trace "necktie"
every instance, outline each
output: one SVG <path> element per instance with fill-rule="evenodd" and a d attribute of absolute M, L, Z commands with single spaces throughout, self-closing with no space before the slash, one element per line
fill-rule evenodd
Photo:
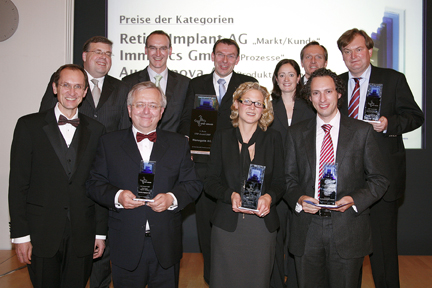
<path fill-rule="evenodd" d="M 101 92 L 100 87 L 99 89 L 98 84 L 99 81 L 96 79 L 92 79 L 91 81 L 94 85 L 94 87 L 92 91 L 92 95 L 94 102 L 96 108 L 97 106 L 100 98 Z"/>
<path fill-rule="evenodd" d="M 219 95 L 218 100 L 219 104 L 221 103 L 222 99 L 224 96 L 226 92 L 225 86 L 224 86 L 226 82 L 223 78 L 221 78 L 217 81 L 219 85 Z"/>
<path fill-rule="evenodd" d="M 148 139 L 152 142 L 155 142 L 157 138 L 156 132 L 153 132 L 147 135 L 143 134 L 139 132 L 137 132 L 136 136 L 137 142 L 141 142 L 144 139 Z"/>
<path fill-rule="evenodd" d="M 153 78 L 155 78 L 155 85 L 158 87 L 160 87 L 160 82 L 163 77 L 162 75 L 157 75 Z"/>
<path fill-rule="evenodd" d="M 79 118 L 72 119 L 70 120 L 65 117 L 66 116 L 60 115 L 58 122 L 58 125 L 64 125 L 68 123 L 74 126 L 75 127 L 77 127 L 78 126 L 80 121 L 79 122 Z"/>
<path fill-rule="evenodd" d="M 360 87 L 359 80 L 362 78 L 353 78 L 355 82 L 355 87 L 353 91 L 351 99 L 349 105 L 348 112 L 348 116 L 352 118 L 357 119 L 358 117 L 359 108 L 360 98 Z"/>
<path fill-rule="evenodd" d="M 330 124 L 325 124 L 320 127 L 324 130 L 325 133 L 322 144 L 320 155 L 319 169 L 318 186 L 318 200 L 320 196 L 320 179 L 322 178 L 323 174 L 324 165 L 327 164 L 334 164 L 334 152 L 332 140 L 330 135 L 330 131 L 332 127 Z"/>

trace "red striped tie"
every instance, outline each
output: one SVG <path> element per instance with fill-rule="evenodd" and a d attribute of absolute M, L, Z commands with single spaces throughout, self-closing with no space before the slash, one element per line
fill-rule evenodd
<path fill-rule="evenodd" d="M 362 78 L 353 78 L 355 82 L 355 87 L 353 91 L 351 99 L 349 105 L 348 112 L 348 116 L 355 119 L 358 119 L 359 106 L 360 100 L 360 87 L 359 80 Z"/>
<path fill-rule="evenodd" d="M 330 135 L 330 131 L 332 127 L 330 124 L 325 124 L 320 127 L 324 130 L 325 133 L 322 144 L 320 155 L 319 169 L 318 188 L 318 200 L 320 196 L 320 181 L 323 175 L 323 171 L 325 163 L 326 164 L 334 164 L 334 152 L 332 140 Z"/>

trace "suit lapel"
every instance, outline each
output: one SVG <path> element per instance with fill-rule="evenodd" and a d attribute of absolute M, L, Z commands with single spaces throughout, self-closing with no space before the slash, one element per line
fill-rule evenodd
<path fill-rule="evenodd" d="M 54 112 L 54 109 L 50 109 L 52 110 L 48 111 L 45 120 L 47 123 L 43 128 L 43 129 L 47 136 L 60 162 L 64 169 L 66 176 L 67 166 L 65 155 L 66 142 L 62 136 L 57 123 Z"/>
<path fill-rule="evenodd" d="M 339 168 L 342 163 L 348 147 L 350 147 L 350 145 L 348 145 L 352 140 L 354 132 L 352 128 L 349 124 L 347 120 L 347 116 L 341 115 L 339 133 L 337 149 L 336 154 L 336 161 L 334 161 L 338 164 Z"/>
<path fill-rule="evenodd" d="M 91 132 L 88 127 L 89 124 L 82 114 L 79 114 L 80 119 L 80 123 L 77 128 L 74 135 L 71 145 L 76 145 L 77 149 L 77 154 L 75 164 L 73 168 L 72 174 L 72 178 L 77 168 L 81 162 L 87 148 L 89 140 L 90 140 Z"/>
<path fill-rule="evenodd" d="M 128 132 L 125 136 L 121 145 L 121 147 L 125 153 L 130 159 L 133 163 L 135 163 L 138 167 L 137 171 L 139 171 L 140 163 L 142 159 L 142 158 L 133 135 L 132 128 L 130 128 Z"/>
<path fill-rule="evenodd" d="M 308 123 L 307 128 L 303 133 L 303 139 L 310 170 L 314 180 L 315 179 L 316 179 L 315 175 L 316 159 L 316 117 L 315 117 L 311 119 L 312 120 Z M 306 167 L 303 168 L 307 169 Z"/>
<path fill-rule="evenodd" d="M 159 161 L 163 156 L 167 150 L 169 146 L 170 145 L 166 142 L 165 137 L 164 137 L 160 135 L 164 133 L 159 129 L 157 129 L 157 135 L 158 133 L 157 141 L 154 143 L 152 151 L 150 157 L 150 161 Z M 157 168 L 157 164 L 156 162 L 156 166 Z"/>
<path fill-rule="evenodd" d="M 110 76 L 106 75 L 104 81 L 101 93 L 100 99 L 98 103 L 98 107 L 100 107 L 106 102 L 113 91 L 114 89 L 114 87 L 111 82 Z M 94 101 L 93 102 L 94 104 Z"/>
<path fill-rule="evenodd" d="M 176 74 L 169 70 L 168 71 L 168 75 L 166 91 L 166 95 L 168 103 L 171 101 L 174 96 L 176 89 L 175 89 L 177 85 L 178 81 L 177 76 Z"/>
<path fill-rule="evenodd" d="M 139 73 L 139 84 L 140 82 L 151 81 L 148 73 L 148 67 L 147 67 Z"/>
<path fill-rule="evenodd" d="M 274 98 L 274 106 L 273 104 L 274 113 L 275 117 L 281 122 L 284 129 L 288 129 L 288 120 L 286 110 L 283 101 L 284 100 L 280 97 L 276 98 Z"/>

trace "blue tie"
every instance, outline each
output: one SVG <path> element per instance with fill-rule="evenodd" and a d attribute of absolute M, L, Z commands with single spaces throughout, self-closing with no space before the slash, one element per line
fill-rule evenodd
<path fill-rule="evenodd" d="M 225 86 L 226 81 L 223 79 L 221 78 L 217 81 L 219 85 L 219 95 L 218 100 L 219 104 L 221 103 L 222 99 L 224 96 L 226 92 L 225 88 L 224 84 Z"/>

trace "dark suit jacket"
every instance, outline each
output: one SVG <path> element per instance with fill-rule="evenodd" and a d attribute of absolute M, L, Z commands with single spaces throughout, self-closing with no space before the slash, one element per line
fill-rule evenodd
<path fill-rule="evenodd" d="M 379 84 L 383 84 L 383 89 L 381 107 L 381 116 L 385 116 L 388 121 L 387 133 L 377 133 L 377 140 L 387 166 L 387 176 L 390 181 L 390 186 L 383 198 L 387 201 L 393 201 L 401 197 L 405 191 L 406 181 L 406 157 L 405 150 L 402 138 L 402 134 L 412 131 L 421 126 L 424 121 L 424 116 L 414 99 L 405 77 L 403 74 L 391 69 L 380 68 L 372 66 L 370 79 L 370 83 Z M 340 109 L 343 114 L 348 115 L 348 92 L 342 96 L 344 101 Z M 348 84 L 348 72 L 340 75 L 344 83 Z"/>
<path fill-rule="evenodd" d="M 127 85 L 119 80 L 108 75 L 105 76 L 105 77 L 100 99 L 97 107 L 94 106 L 94 102 L 90 88 L 89 88 L 85 97 L 79 107 L 79 112 L 101 123 L 105 126 L 107 132 L 110 132 L 130 127 L 131 123 L 127 109 L 127 96 L 129 89 Z M 44 111 L 53 108 L 57 102 L 57 98 L 52 89 L 53 77 L 52 76 L 42 99 L 39 111 Z"/>
<path fill-rule="evenodd" d="M 168 78 L 166 90 L 167 106 L 159 123 L 158 128 L 168 131 L 176 132 L 180 122 L 180 118 L 184 105 L 187 91 L 190 79 L 187 77 L 178 73 L 168 70 Z M 151 81 L 146 67 L 145 69 L 132 74 L 125 77 L 121 80 L 127 83 L 132 88 L 134 84 L 147 81 Z"/>
<path fill-rule="evenodd" d="M 372 252 L 369 212 L 369 207 L 383 196 L 389 183 L 383 172 L 385 166 L 371 125 L 345 116 L 341 115 L 338 144 L 336 154 L 336 163 L 338 164 L 337 195 L 338 200 L 345 196 L 351 196 L 357 208 L 357 214 L 352 207 L 344 212 L 332 212 L 333 237 L 339 255 L 343 258 L 356 258 L 365 256 Z M 316 178 L 315 172 L 316 168 L 316 117 L 293 126 L 288 131 L 286 146 L 287 151 L 286 160 L 286 170 L 287 192 L 284 197 L 288 204 L 294 211 L 298 200 L 302 195 L 313 197 Z M 290 220 L 289 249 L 291 253 L 297 256 L 302 256 L 304 252 L 306 236 L 312 217 L 319 217 L 302 211 L 300 213 L 294 212 Z"/>
<path fill-rule="evenodd" d="M 191 81 L 187 93 L 185 104 L 180 121 L 180 124 L 178 128 L 178 133 L 189 136 L 190 132 L 191 115 L 194 108 L 195 94 L 216 95 L 213 83 L 213 72 L 193 79 Z M 226 92 L 218 109 L 217 130 L 225 129 L 232 127 L 230 116 L 233 95 L 238 86 L 245 82 L 259 82 L 254 78 L 246 75 L 234 73 L 231 78 Z M 208 155 L 194 155 L 194 162 L 207 163 L 208 159 Z M 202 178 L 205 173 L 205 168 L 202 172 L 198 170 L 198 172 Z"/>
<path fill-rule="evenodd" d="M 162 267 L 167 268 L 179 262 L 182 256 L 182 220 L 180 210 L 199 196 L 203 185 L 198 181 L 190 155 L 188 141 L 184 136 L 174 133 L 157 129 L 157 140 L 154 144 L 150 158 L 151 161 L 156 161 L 156 168 L 153 195 L 161 193 L 172 192 L 178 200 L 178 209 L 157 213 L 147 206 L 143 206 L 135 209 L 116 209 L 114 203 L 115 195 L 119 189 L 129 190 L 136 194 L 138 175 L 140 168 L 141 157 L 131 128 L 107 134 L 102 137 L 97 152 L 88 183 L 88 192 L 90 197 L 102 205 L 109 208 L 109 235 L 111 251 L 111 260 L 115 265 L 131 271 L 137 267 L 144 245 L 146 221 L 149 222 L 154 249 L 158 260 Z"/>
<path fill-rule="evenodd" d="M 194 108 L 195 94 L 216 95 L 213 83 L 213 72 L 193 79 L 191 81 L 187 93 L 185 105 L 182 114 L 178 131 L 181 134 L 189 136 L 190 131 L 191 113 Z M 218 110 L 217 130 L 228 128 L 232 127 L 230 118 L 233 92 L 244 82 L 258 82 L 255 78 L 245 75 L 233 72 L 233 74 L 229 83 L 228 88 L 223 98 Z"/>
<path fill-rule="evenodd" d="M 80 257 L 92 254 L 94 249 L 95 235 L 106 235 L 107 225 L 107 213 L 105 209 L 96 204 L 86 196 L 85 184 L 96 150 L 99 138 L 105 132 L 103 125 L 79 113 L 80 122 L 71 144 L 78 152 L 73 170 L 69 176 L 66 171 L 67 161 L 62 149 L 62 145 L 67 146 L 58 127 L 53 108 L 45 112 L 27 115 L 18 120 L 14 134 L 11 151 L 11 161 L 9 187 L 9 208 L 11 221 L 10 225 L 11 239 L 30 235 L 34 254 L 40 257 L 52 257 L 58 251 L 65 229 L 67 218 L 70 217 L 71 235 L 76 255 Z"/>
<path fill-rule="evenodd" d="M 212 143 L 210 160 L 208 164 L 209 168 L 205 182 L 205 192 L 217 200 L 217 205 L 214 213 L 212 217 L 212 223 L 217 226 L 227 231 L 232 232 L 236 229 L 239 213 L 233 212 L 232 207 L 231 196 L 233 192 L 241 193 L 242 171 L 240 171 L 240 157 L 238 141 L 236 135 L 236 128 L 230 128 L 217 131 L 215 135 Z M 260 131 L 255 143 L 255 155 L 251 164 L 266 165 L 263 188 L 263 194 L 269 194 L 272 199 L 272 203 L 270 213 L 264 218 L 266 226 L 271 233 L 279 227 L 279 220 L 277 212 L 274 205 L 280 200 L 285 192 L 283 148 L 282 141 L 280 134 L 276 131 L 269 129 L 266 132 Z"/>
<path fill-rule="evenodd" d="M 288 128 L 288 120 L 286 110 L 282 98 L 272 95 L 272 102 L 274 114 L 274 120 L 270 127 L 272 129 L 279 131 L 281 134 L 283 141 L 285 141 Z M 316 117 L 316 113 L 312 107 L 312 106 L 307 103 L 307 101 L 301 98 L 297 98 L 295 101 L 292 119 L 291 126 L 304 120 Z"/>

